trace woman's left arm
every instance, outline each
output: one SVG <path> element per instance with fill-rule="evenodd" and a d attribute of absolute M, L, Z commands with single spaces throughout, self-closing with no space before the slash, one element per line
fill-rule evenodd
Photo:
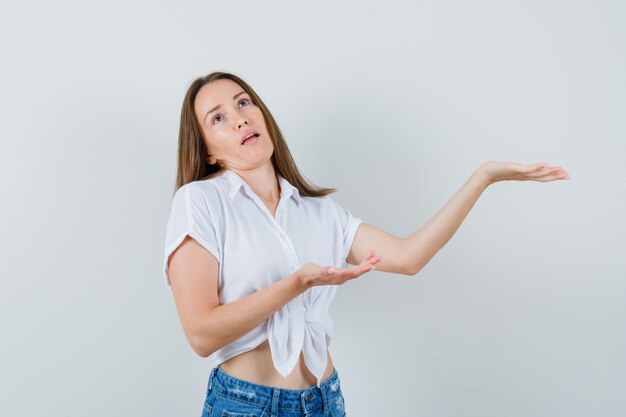
<path fill-rule="evenodd" d="M 376 270 L 415 276 L 451 238 L 458 229 L 484 190 L 494 182 L 511 180 L 524 181 L 528 180 L 544 182 L 569 178 L 567 172 L 559 166 L 549 167 L 545 162 L 531 165 L 524 165 L 514 162 L 487 161 L 481 165 L 449 200 L 427 223 L 405 238 L 398 238 L 379 228 L 366 224 L 361 224 L 358 229 L 346 262 L 356 266 L 373 249 L 380 259 L 376 266 Z"/>

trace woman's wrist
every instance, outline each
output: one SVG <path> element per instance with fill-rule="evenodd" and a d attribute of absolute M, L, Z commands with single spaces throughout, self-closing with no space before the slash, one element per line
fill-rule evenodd
<path fill-rule="evenodd" d="M 490 175 L 486 172 L 482 164 L 481 166 L 477 168 L 474 172 L 471 177 L 471 180 L 475 181 L 478 184 L 485 189 L 494 182 Z"/>
<path fill-rule="evenodd" d="M 295 283 L 298 288 L 302 293 L 309 289 L 311 286 L 307 279 L 306 278 L 299 269 L 298 271 L 294 272 L 291 276 Z"/>

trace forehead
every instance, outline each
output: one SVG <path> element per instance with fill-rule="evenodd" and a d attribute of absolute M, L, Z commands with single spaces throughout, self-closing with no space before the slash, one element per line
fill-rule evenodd
<path fill-rule="evenodd" d="M 205 112 L 217 105 L 229 103 L 233 100 L 233 96 L 242 91 L 245 91 L 240 85 L 233 81 L 228 79 L 220 79 L 205 85 L 198 91 L 195 102 L 196 111 L 200 113 Z"/>

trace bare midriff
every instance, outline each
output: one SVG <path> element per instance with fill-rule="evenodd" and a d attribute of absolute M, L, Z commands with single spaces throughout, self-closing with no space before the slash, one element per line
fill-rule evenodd
<path fill-rule="evenodd" d="M 316 378 L 305 365 L 302 351 L 293 371 L 287 377 L 283 377 L 275 368 L 272 359 L 268 340 L 267 339 L 253 350 L 240 354 L 222 363 L 221 368 L 227 373 L 237 378 L 257 384 L 290 389 L 303 390 L 315 385 L 317 382 Z M 327 367 L 321 381 L 326 380 L 333 372 L 333 365 L 329 350 L 327 350 L 327 356 L 328 360 Z"/>

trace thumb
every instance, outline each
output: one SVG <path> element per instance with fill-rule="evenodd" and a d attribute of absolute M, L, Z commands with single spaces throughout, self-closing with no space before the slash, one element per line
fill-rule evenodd
<path fill-rule="evenodd" d="M 331 274 L 335 273 L 336 270 L 332 267 L 328 268 L 327 268 L 326 272 L 329 274 Z"/>

